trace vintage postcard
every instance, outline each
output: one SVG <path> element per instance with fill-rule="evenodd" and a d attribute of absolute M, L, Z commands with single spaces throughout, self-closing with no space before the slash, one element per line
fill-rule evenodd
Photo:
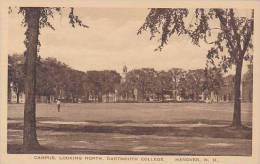
<path fill-rule="evenodd" d="M 166 1 L 160 0 L 124 1 L 110 0 L 96 1 L 92 0 L 67 2 L 63 1 L 14 1 L 1 1 L 1 5 L 0 90 L 1 141 L 0 164 L 37 163 L 94 163 L 135 163 L 143 164 L 147 163 L 206 164 L 260 164 L 259 122 L 260 71 L 260 36 L 260 1 Z"/>

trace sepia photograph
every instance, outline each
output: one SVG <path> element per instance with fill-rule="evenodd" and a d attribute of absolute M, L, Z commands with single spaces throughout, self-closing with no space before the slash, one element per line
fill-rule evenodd
<path fill-rule="evenodd" d="M 101 155 L 101 160 L 105 154 L 108 160 L 115 155 L 121 160 L 126 160 L 130 154 L 132 158 L 143 156 L 151 156 L 143 161 L 163 161 L 163 157 L 180 157 L 174 160 L 178 162 L 192 161 L 196 163 L 196 157 L 203 156 L 228 156 L 253 157 L 253 126 L 254 96 L 255 38 L 255 8 L 205 7 L 201 8 L 193 7 L 171 7 L 167 8 L 155 7 L 94 7 L 82 6 L 56 7 L 44 6 L 8 6 L 7 39 L 7 77 L 6 98 L 7 102 L 6 135 L 7 155 L 17 155 L 21 154 L 34 155 L 34 159 L 48 159 L 53 157 L 47 155 Z M 185 159 L 185 156 L 195 157 Z"/>

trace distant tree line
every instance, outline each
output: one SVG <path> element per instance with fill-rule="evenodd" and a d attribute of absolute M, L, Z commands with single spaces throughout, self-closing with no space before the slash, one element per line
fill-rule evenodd
<path fill-rule="evenodd" d="M 220 69 L 214 68 L 206 69 L 186 70 L 178 68 L 173 68 L 167 71 L 157 71 L 152 68 L 147 68 L 135 69 L 128 72 L 123 77 L 117 72 L 112 70 L 94 71 L 89 71 L 85 72 L 76 70 L 61 62 L 54 58 L 49 57 L 45 59 L 38 58 L 37 61 L 38 66 L 37 71 L 36 92 L 38 96 L 46 96 L 48 101 L 50 101 L 51 96 L 62 99 L 67 102 L 78 102 L 79 100 L 87 102 L 90 101 L 89 96 L 93 102 L 102 102 L 102 97 L 117 93 L 122 99 L 127 100 L 136 96 L 134 92 L 138 90 L 138 100 L 145 101 L 152 95 L 158 100 L 165 101 L 165 94 L 176 99 L 177 96 L 194 101 L 199 101 L 199 96 L 203 93 L 208 96 L 211 92 L 218 93 L 223 85 L 223 75 Z M 10 95 L 11 88 L 17 95 L 17 102 L 19 102 L 19 95 L 24 92 L 24 80 L 25 76 L 24 67 L 24 59 L 23 55 L 14 54 L 8 56 L 8 89 Z"/>

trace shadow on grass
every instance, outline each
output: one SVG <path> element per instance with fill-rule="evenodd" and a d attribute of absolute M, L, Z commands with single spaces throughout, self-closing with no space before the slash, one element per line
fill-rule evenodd
<path fill-rule="evenodd" d="M 252 128 L 245 126 L 239 129 L 231 127 L 229 123 L 218 122 L 217 124 L 213 122 L 207 122 L 208 124 L 217 125 L 221 124 L 226 126 L 217 127 L 219 126 L 186 127 L 178 126 L 179 127 L 166 126 L 162 127 L 154 125 L 155 126 L 112 126 L 114 125 L 108 126 L 96 124 L 94 125 L 82 125 L 60 124 L 38 124 L 37 128 L 38 130 L 55 132 L 74 133 L 72 132 L 87 133 L 110 133 L 132 135 L 149 135 L 160 136 L 183 137 L 190 137 L 192 141 L 192 137 L 213 138 L 241 139 L 252 140 Z M 112 150 L 101 150 L 81 148 L 65 148 L 47 147 L 41 146 L 39 149 L 23 152 L 22 145 L 10 144 L 8 146 L 8 153 L 13 154 L 85 154 L 108 155 L 207 155 L 205 154 L 190 154 L 181 153 L 183 154 L 166 153 L 168 152 L 152 154 L 151 152 L 136 152 L 132 151 Z M 8 130 L 23 130 L 23 123 L 8 123 Z M 192 122 L 193 124 L 198 122 Z M 188 123 L 186 122 L 180 122 L 183 123 Z"/>
<path fill-rule="evenodd" d="M 136 126 L 109 126 L 101 125 L 103 126 L 93 125 L 82 125 L 54 124 L 39 124 L 37 128 L 39 130 L 50 131 L 65 132 L 100 133 L 116 133 L 132 135 L 153 135 L 164 136 L 187 137 L 200 137 L 223 138 L 229 138 L 248 139 L 252 140 L 252 128 L 248 127 L 243 127 L 239 129 L 234 128 L 230 126 L 218 127 L 211 126 L 207 127 L 173 127 L 169 126 L 169 127 L 152 126 L 148 127 Z M 8 123 L 8 129 L 12 129 L 19 130 L 23 129 L 23 124 L 19 123 Z"/>

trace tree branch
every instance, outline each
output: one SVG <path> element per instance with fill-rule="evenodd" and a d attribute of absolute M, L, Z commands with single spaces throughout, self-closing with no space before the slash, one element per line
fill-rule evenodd
<path fill-rule="evenodd" d="M 225 18 L 223 16 L 222 11 L 221 13 L 220 9 L 214 9 L 214 10 L 216 14 L 216 15 L 220 21 L 221 25 L 221 27 L 226 35 L 227 40 L 229 45 L 230 45 L 232 49 L 232 53 L 235 53 L 236 48 L 235 47 L 232 42 L 232 38 L 230 38 L 230 31 L 227 26 L 227 22 Z"/>

